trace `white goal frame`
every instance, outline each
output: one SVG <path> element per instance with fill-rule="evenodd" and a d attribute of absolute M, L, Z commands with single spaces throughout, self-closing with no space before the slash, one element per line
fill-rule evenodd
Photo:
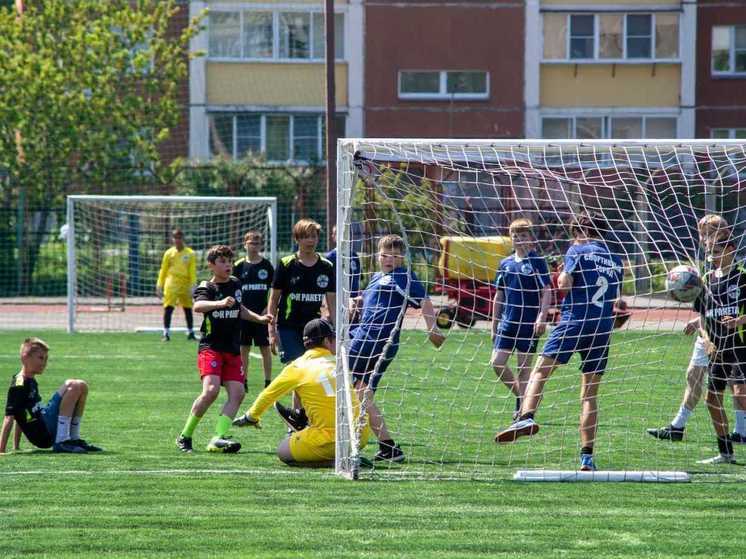
<path fill-rule="evenodd" d="M 277 262 L 277 199 L 273 197 L 219 197 L 197 196 L 161 196 L 69 195 L 67 198 L 66 217 L 68 227 L 67 234 L 67 333 L 74 333 L 76 329 L 77 293 L 76 249 L 75 240 L 75 214 L 76 204 L 93 201 L 102 202 L 110 201 L 131 202 L 145 204 L 167 203 L 174 202 L 182 203 L 243 204 L 249 205 L 254 204 L 268 205 L 267 212 L 268 227 L 270 232 L 270 259 L 274 266 Z"/>

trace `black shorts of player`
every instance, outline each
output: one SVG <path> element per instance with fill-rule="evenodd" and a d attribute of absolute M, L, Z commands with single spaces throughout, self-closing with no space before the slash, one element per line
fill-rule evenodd
<path fill-rule="evenodd" d="M 398 345 L 390 345 L 384 356 L 383 351 L 385 344 L 361 344 L 357 346 L 353 341 L 350 351 L 349 358 L 349 364 L 354 384 L 361 381 L 375 393 L 381 380 L 385 372 L 398 352 Z"/>
<path fill-rule="evenodd" d="M 241 325 L 241 335 L 240 344 L 243 346 L 251 346 L 264 347 L 269 346 L 268 331 L 268 326 L 250 321 L 246 321 L 242 320 Z"/>
<path fill-rule="evenodd" d="M 746 384 L 746 347 L 738 347 L 735 349 L 719 351 L 710 366 L 708 378 L 708 390 L 716 392 L 724 392 L 728 384 Z"/>

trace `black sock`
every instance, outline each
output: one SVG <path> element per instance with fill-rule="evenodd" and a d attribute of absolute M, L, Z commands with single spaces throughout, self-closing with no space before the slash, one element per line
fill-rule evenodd
<path fill-rule="evenodd" d="M 272 382 L 271 379 L 265 379 L 264 384 L 265 388 L 269 386 L 271 383 Z"/>
<path fill-rule="evenodd" d="M 193 329 L 193 312 L 191 308 L 184 308 L 184 313 L 188 331 L 192 331 Z"/>
<path fill-rule="evenodd" d="M 522 402 L 520 397 L 516 397 L 515 411 L 520 411 Z"/>
<path fill-rule="evenodd" d="M 581 456 L 584 455 L 593 455 L 593 447 L 591 446 L 586 446 L 582 447 L 580 452 Z"/>
<path fill-rule="evenodd" d="M 396 443 L 393 439 L 390 439 L 386 440 L 380 440 L 379 442 L 379 446 L 380 450 L 385 451 L 387 451 L 395 447 Z"/>
<path fill-rule="evenodd" d="M 519 417 L 519 421 L 520 420 L 534 419 L 534 413 L 532 412 L 528 412 L 528 413 L 523 414 Z"/>
<path fill-rule="evenodd" d="M 718 449 L 720 453 L 724 455 L 733 455 L 733 448 L 732 443 L 727 436 L 723 437 L 717 436 Z"/>
<path fill-rule="evenodd" d="M 175 308 L 170 306 L 164 308 L 163 323 L 165 331 L 170 329 L 172 316 L 174 309 Z"/>

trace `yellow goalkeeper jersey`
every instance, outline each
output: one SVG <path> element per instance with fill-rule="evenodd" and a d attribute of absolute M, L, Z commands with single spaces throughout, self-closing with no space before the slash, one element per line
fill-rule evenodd
<path fill-rule="evenodd" d="M 325 348 L 315 348 L 306 351 L 304 355 L 289 364 L 259 395 L 249 410 L 248 414 L 257 419 L 282 396 L 293 390 L 298 394 L 308 417 L 310 426 L 319 429 L 328 430 L 332 441 L 334 439 L 336 418 L 335 403 L 336 383 L 334 375 L 336 357 Z M 352 396 L 354 418 L 359 416 L 359 404 L 357 396 L 353 389 Z"/>
<path fill-rule="evenodd" d="M 171 247 L 164 253 L 157 283 L 158 288 L 170 287 L 185 288 L 196 284 L 196 257 L 194 251 L 188 247 L 184 247 L 180 252 L 175 247 Z"/>

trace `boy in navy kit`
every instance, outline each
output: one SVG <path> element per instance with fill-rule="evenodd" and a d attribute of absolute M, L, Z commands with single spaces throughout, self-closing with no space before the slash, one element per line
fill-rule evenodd
<path fill-rule="evenodd" d="M 192 436 L 198 424 L 219 394 L 221 385 L 225 387 L 228 397 L 217 420 L 215 435 L 206 447 L 209 452 L 234 453 L 240 451 L 241 445 L 227 436 L 233 419 L 245 396 L 245 377 L 240 354 L 241 318 L 262 324 L 268 324 L 272 317 L 268 315 L 260 316 L 241 305 L 242 293 L 240 281 L 231 275 L 234 254 L 230 247 L 223 245 L 212 246 L 207 255 L 208 266 L 213 274 L 211 280 L 201 282 L 194 293 L 194 311 L 204 315 L 198 352 L 198 367 L 202 383 L 202 392 L 193 403 L 189 417 L 176 443 L 181 452 L 192 452 Z"/>
<path fill-rule="evenodd" d="M 246 257 L 238 260 L 234 267 L 234 276 L 238 278 L 241 283 L 242 295 L 242 304 L 251 311 L 259 315 L 267 313 L 268 296 L 274 274 L 274 269 L 270 261 L 263 257 L 261 253 L 264 241 L 261 233 L 257 231 L 248 231 L 244 237 L 244 245 L 246 252 Z M 256 346 L 261 354 L 265 388 L 270 384 L 272 363 L 268 332 L 268 326 L 247 320 L 241 320 L 241 356 L 245 375 L 248 375 L 249 353 L 252 345 Z"/>
<path fill-rule="evenodd" d="M 591 471 L 596 469 L 593 459 L 593 451 L 598 421 L 597 394 L 607 363 L 610 338 L 614 324 L 614 304 L 619 296 L 623 273 L 622 263 L 618 256 L 612 254 L 603 239 L 603 233 L 608 227 L 601 215 L 580 214 L 570 229 L 575 241 L 566 253 L 563 270 L 558 280 L 559 289 L 568 293 L 562 303 L 560 323 L 549 336 L 538 362 L 532 371 L 519 418 L 509 427 L 496 435 L 495 442 L 510 443 L 522 436 L 532 436 L 540 429 L 534 418 L 543 396 L 544 385 L 557 367 L 568 362 L 575 352 L 580 353 L 582 360 L 581 412 L 580 421 L 581 455 L 581 471 Z"/>
<path fill-rule="evenodd" d="M 360 321 L 350 333 L 349 366 L 357 394 L 369 417 L 370 427 L 379 440 L 379 451 L 375 456 L 375 460 L 404 461 L 404 455 L 400 447 L 396 444 L 387 428 L 383 415 L 374 402 L 374 397 L 380 380 L 398 352 L 402 320 L 408 307 L 421 309 L 431 343 L 439 348 L 445 340 L 435 324 L 435 313 L 425 288 L 414 272 L 404 267 L 405 243 L 399 235 L 386 235 L 378 241 L 378 256 L 380 271 L 373 275 L 362 296 L 352 300 L 352 314 L 357 313 L 362 304 Z"/>
<path fill-rule="evenodd" d="M 495 282 L 496 292 L 493 303 L 492 324 L 493 349 L 491 363 L 497 376 L 516 396 L 516 419 L 529 377 L 538 340 L 546 329 L 547 312 L 551 301 L 551 289 L 550 278 L 546 261 L 535 252 L 531 220 L 517 219 L 510 224 L 509 231 L 515 252 L 500 263 Z M 518 373 L 516 378 L 506 363 L 514 351 L 517 353 Z"/>

